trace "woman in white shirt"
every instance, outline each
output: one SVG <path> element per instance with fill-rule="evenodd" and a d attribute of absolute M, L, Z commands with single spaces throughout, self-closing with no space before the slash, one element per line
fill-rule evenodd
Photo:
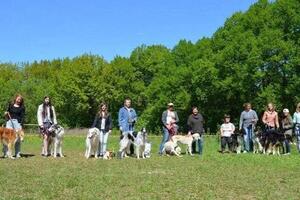
<path fill-rule="evenodd" d="M 41 155 L 44 156 L 49 156 L 51 152 L 50 153 L 49 147 L 49 143 L 51 135 L 51 133 L 47 130 L 49 129 L 51 125 L 57 124 L 57 122 L 55 110 L 51 103 L 50 98 L 49 96 L 45 96 L 44 99 L 43 103 L 38 107 L 37 116 L 38 123 L 40 130 L 41 135 L 42 133 L 43 140 L 42 151 Z"/>

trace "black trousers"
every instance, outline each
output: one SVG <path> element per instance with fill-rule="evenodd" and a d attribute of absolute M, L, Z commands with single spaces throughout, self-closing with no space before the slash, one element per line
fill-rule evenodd
<path fill-rule="evenodd" d="M 224 151 L 226 147 L 226 144 L 228 146 L 228 150 L 230 150 L 231 152 L 232 148 L 231 150 L 232 138 L 230 137 L 221 137 L 221 150 Z"/>

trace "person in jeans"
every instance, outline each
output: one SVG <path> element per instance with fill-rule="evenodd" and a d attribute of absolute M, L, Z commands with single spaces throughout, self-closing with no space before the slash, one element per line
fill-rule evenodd
<path fill-rule="evenodd" d="M 124 101 L 124 106 L 121 108 L 120 109 L 118 115 L 119 129 L 121 133 L 121 138 L 122 140 L 124 136 L 128 136 L 131 139 L 134 131 L 134 127 L 137 120 L 137 115 L 135 109 L 134 110 L 131 106 L 131 99 L 127 98 Z M 130 154 L 134 154 L 134 148 L 133 144 L 131 144 L 130 149 Z"/>
<path fill-rule="evenodd" d="M 22 130 L 25 115 L 25 111 L 24 100 L 23 98 L 19 93 L 14 99 L 12 103 L 9 104 L 7 109 L 5 113 L 6 119 L 7 117 L 6 128 L 14 129 L 16 131 Z M 16 158 L 20 158 L 21 156 L 21 143 L 20 139 L 17 139 L 16 143 L 15 141 L 15 156 Z M 4 157 L 7 157 L 7 153 L 8 149 L 6 145 L 3 145 L 3 149 Z"/>
<path fill-rule="evenodd" d="M 235 126 L 230 122 L 230 115 L 224 115 L 224 122 L 221 126 L 220 130 L 221 138 L 221 153 L 225 153 L 224 152 L 227 144 L 229 152 L 230 151 L 232 151 L 231 146 L 232 142 L 232 138 L 231 137 L 235 130 Z"/>
<path fill-rule="evenodd" d="M 300 103 L 298 103 L 296 109 L 295 113 L 293 115 L 293 122 L 295 126 L 295 134 L 297 141 L 297 149 L 300 154 Z"/>
<path fill-rule="evenodd" d="M 42 104 L 38 106 L 37 115 L 38 124 L 43 138 L 42 152 L 41 155 L 44 156 L 49 156 L 51 153 L 49 147 L 49 143 L 51 135 L 51 134 L 48 130 L 52 125 L 57 124 L 56 114 L 54 106 L 52 104 L 49 96 L 45 96 Z"/>
<path fill-rule="evenodd" d="M 244 144 L 244 153 L 250 152 L 253 148 L 252 140 L 253 132 L 253 131 L 258 120 L 258 118 L 257 114 L 253 109 L 252 111 L 252 107 L 250 103 L 245 103 L 244 106 L 244 111 L 241 113 L 239 125 L 239 130 L 243 132 Z"/>
<path fill-rule="evenodd" d="M 163 112 L 161 120 L 162 120 L 163 126 L 163 137 L 160 146 L 159 150 L 159 154 L 162 155 L 162 151 L 165 143 L 174 135 L 177 133 L 178 127 L 177 123 L 179 122 L 179 119 L 176 111 L 174 111 L 174 105 L 173 103 L 169 103 L 168 105 L 168 109 L 167 110 Z"/>
<path fill-rule="evenodd" d="M 281 127 L 284 133 L 285 138 L 284 145 L 285 155 L 289 155 L 291 151 L 290 142 L 292 142 L 292 136 L 293 126 L 293 122 L 292 117 L 291 117 L 288 109 L 286 108 L 284 109 L 283 110 L 283 118 L 281 120 Z"/>
<path fill-rule="evenodd" d="M 112 120 L 111 115 L 108 111 L 108 108 L 106 103 L 101 103 L 99 107 L 99 110 L 95 117 L 94 121 L 92 125 L 92 128 L 98 128 L 100 131 L 100 142 L 99 144 L 100 148 L 98 148 L 98 153 L 99 157 L 103 157 L 105 155 L 107 147 L 107 143 L 108 137 L 112 130 Z"/>
<path fill-rule="evenodd" d="M 192 113 L 188 118 L 187 124 L 188 128 L 188 135 L 190 135 L 198 133 L 201 137 L 199 140 L 195 141 L 192 144 L 192 152 L 194 153 L 196 152 L 196 141 L 197 143 L 198 147 L 198 151 L 200 155 L 202 155 L 203 149 L 203 137 L 204 129 L 203 127 L 204 121 L 203 117 L 199 112 L 197 107 L 192 107 Z"/>

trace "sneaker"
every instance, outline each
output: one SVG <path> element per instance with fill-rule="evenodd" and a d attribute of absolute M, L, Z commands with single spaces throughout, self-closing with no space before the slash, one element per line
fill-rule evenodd
<path fill-rule="evenodd" d="M 284 153 L 286 154 L 282 154 L 285 155 L 290 155 L 290 153 Z"/>
<path fill-rule="evenodd" d="M 247 153 L 248 153 L 248 152 L 244 150 L 243 152 L 244 154 Z"/>
<path fill-rule="evenodd" d="M 15 157 L 17 158 L 21 158 L 21 157 L 20 153 L 17 153 Z"/>

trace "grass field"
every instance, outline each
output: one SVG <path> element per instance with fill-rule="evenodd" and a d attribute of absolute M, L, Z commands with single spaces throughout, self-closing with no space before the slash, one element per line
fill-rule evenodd
<path fill-rule="evenodd" d="M 292 155 L 288 156 L 272 156 L 245 154 L 238 155 L 232 154 L 221 154 L 217 152 L 219 145 L 216 138 L 210 136 L 205 138 L 204 154 L 201 159 L 197 154 L 193 157 L 185 155 L 181 158 L 175 157 L 159 157 L 157 154 L 160 137 L 150 137 L 153 145 L 151 159 L 139 160 L 133 158 L 108 160 L 84 159 L 84 135 L 66 135 L 64 142 L 64 150 L 65 158 L 46 158 L 39 156 L 41 143 L 39 136 L 33 135 L 27 135 L 22 147 L 22 152 L 33 156 L 16 160 L 0 159 L 0 199 L 122 199 L 300 199 L 300 157 L 293 148 Z M 118 137 L 112 135 L 109 139 L 109 149 L 117 149 Z"/>

